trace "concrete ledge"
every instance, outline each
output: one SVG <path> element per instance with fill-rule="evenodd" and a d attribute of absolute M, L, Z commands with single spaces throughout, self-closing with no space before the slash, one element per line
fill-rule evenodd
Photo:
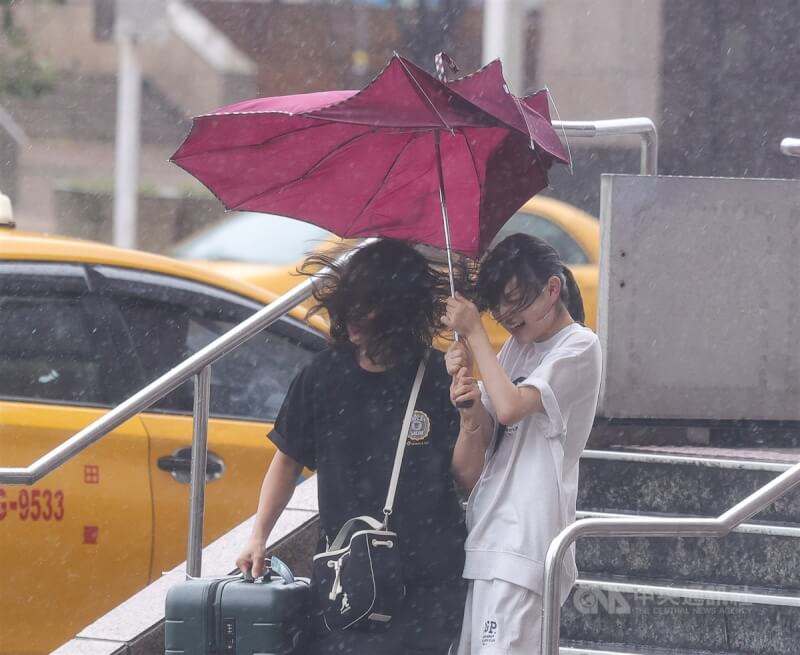
<path fill-rule="evenodd" d="M 53 651 L 54 655 L 162 655 L 164 648 L 163 624 L 165 600 L 169 588 L 185 579 L 185 561 L 160 578 L 82 630 L 75 638 Z M 299 484 L 286 509 L 278 521 L 267 543 L 268 553 L 278 555 L 299 575 L 307 574 L 310 567 L 310 559 L 318 541 L 317 516 L 316 476 Z M 202 576 L 219 576 L 233 573 L 235 557 L 250 534 L 253 516 L 203 549 Z"/>

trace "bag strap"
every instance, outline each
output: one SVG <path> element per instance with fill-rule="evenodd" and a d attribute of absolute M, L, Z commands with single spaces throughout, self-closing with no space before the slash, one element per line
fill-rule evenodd
<path fill-rule="evenodd" d="M 383 526 L 385 530 L 388 526 L 388 519 L 392 512 L 393 505 L 408 434 L 412 418 L 425 370 L 430 351 L 427 349 L 419 364 L 407 406 L 398 442 L 393 468 L 390 484 L 383 513 L 384 513 L 384 521 Z"/>
<path fill-rule="evenodd" d="M 348 520 L 342 527 L 334 540 L 327 549 L 326 552 L 336 551 L 342 548 L 352 532 L 359 523 L 363 523 L 373 530 L 381 530 L 382 524 L 374 518 L 367 516 L 360 516 Z"/>

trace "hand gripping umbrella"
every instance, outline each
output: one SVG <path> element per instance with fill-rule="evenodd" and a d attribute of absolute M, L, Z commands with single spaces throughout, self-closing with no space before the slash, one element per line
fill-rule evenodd
<path fill-rule="evenodd" d="M 464 78 L 447 83 L 434 77 L 403 57 L 394 55 L 380 74 L 361 91 L 333 91 L 263 98 L 237 103 L 195 118 L 190 132 L 171 160 L 204 183 L 227 208 L 284 215 L 318 225 L 344 238 L 378 236 L 408 240 L 447 249 L 452 288 L 451 250 L 476 258 L 516 210 L 533 195 L 547 186 L 547 171 L 554 161 L 567 162 L 567 155 L 550 122 L 546 91 L 521 99 L 508 92 L 498 60 Z"/>

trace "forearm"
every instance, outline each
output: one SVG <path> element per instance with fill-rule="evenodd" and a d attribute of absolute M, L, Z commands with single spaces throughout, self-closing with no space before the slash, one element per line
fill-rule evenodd
<path fill-rule="evenodd" d="M 476 363 L 479 369 L 486 392 L 492 402 L 498 421 L 504 425 L 512 425 L 526 416 L 541 410 L 541 399 L 537 391 L 531 387 L 520 388 L 514 385 L 498 361 L 485 330 L 481 327 L 468 336 L 469 345 Z"/>
<path fill-rule="evenodd" d="M 459 485 L 467 491 L 471 491 L 479 479 L 485 459 L 485 454 L 490 442 L 494 426 L 494 421 L 481 403 L 477 402 L 473 409 L 461 412 L 460 430 L 453 454 L 452 463 L 453 475 Z"/>
<path fill-rule="evenodd" d="M 251 537 L 265 543 L 275 524 L 288 503 L 294 491 L 298 477 L 302 470 L 302 465 L 278 449 L 264 478 L 259 497 L 258 507 Z"/>

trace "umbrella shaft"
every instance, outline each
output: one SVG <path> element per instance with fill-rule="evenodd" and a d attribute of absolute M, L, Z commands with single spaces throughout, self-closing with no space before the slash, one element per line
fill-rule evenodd
<path fill-rule="evenodd" d="M 455 295 L 451 248 L 451 242 L 444 184 L 443 171 L 440 144 L 440 131 L 436 129 L 435 136 L 435 149 L 439 186 L 439 193 L 443 224 L 450 285 L 451 291 L 451 295 Z"/>
<path fill-rule="evenodd" d="M 445 193 L 442 162 L 440 144 L 440 130 L 435 130 L 435 151 L 437 168 L 439 185 L 439 195 L 443 222 L 445 241 L 451 296 L 455 297 L 455 291 L 451 249 L 451 243 Z M 458 333 L 454 331 L 454 336 L 455 342 L 459 340 Z"/>

